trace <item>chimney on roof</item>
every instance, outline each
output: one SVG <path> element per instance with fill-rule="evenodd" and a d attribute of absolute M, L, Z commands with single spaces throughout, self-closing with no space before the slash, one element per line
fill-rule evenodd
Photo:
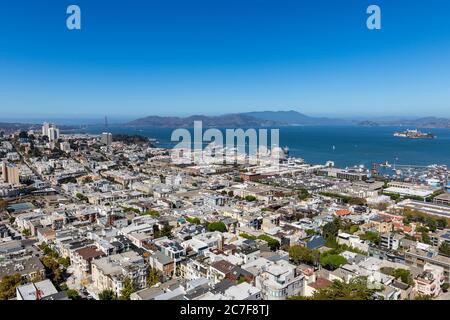
<path fill-rule="evenodd" d="M 41 300 L 43 296 L 43 294 L 44 294 L 42 290 L 38 289 L 35 285 L 36 291 L 35 290 L 36 300 Z"/>

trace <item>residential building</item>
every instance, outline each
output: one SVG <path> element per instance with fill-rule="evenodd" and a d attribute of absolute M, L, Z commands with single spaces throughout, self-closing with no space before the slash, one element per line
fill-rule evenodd
<path fill-rule="evenodd" d="M 112 134 L 113 133 L 103 132 L 101 136 L 101 143 L 107 146 L 110 146 L 112 143 Z"/>
<path fill-rule="evenodd" d="M 6 262 L 0 265 L 0 279 L 6 276 L 12 276 L 16 274 L 20 274 L 25 281 L 31 281 L 37 279 L 41 279 L 45 278 L 45 269 L 38 257 L 31 256 L 33 257 L 27 256 L 29 257 L 23 257 L 15 258 Z"/>
<path fill-rule="evenodd" d="M 274 261 L 263 258 L 260 258 L 242 266 L 243 269 L 248 271 L 255 275 L 255 286 L 260 289 L 264 300 L 284 300 L 291 296 L 300 295 L 303 291 L 305 275 L 293 265 L 283 259 Z"/>
<path fill-rule="evenodd" d="M 157 251 L 149 257 L 149 265 L 153 268 L 157 270 L 166 276 L 170 276 L 173 275 L 175 268 L 175 263 L 174 259 L 166 255 L 161 252 Z"/>
<path fill-rule="evenodd" d="M 423 268 L 423 272 L 418 275 L 414 278 L 415 285 L 415 289 L 418 294 L 424 295 L 428 295 L 433 297 L 437 297 L 441 292 L 441 285 L 443 285 L 445 281 L 444 268 L 439 266 L 426 263 Z"/>
<path fill-rule="evenodd" d="M 19 185 L 20 183 L 20 172 L 18 167 L 12 164 L 9 164 L 3 161 L 2 166 L 2 177 L 4 182 L 13 185 Z"/>
<path fill-rule="evenodd" d="M 444 268 L 443 269 L 444 278 L 446 282 L 450 282 L 450 258 L 439 254 L 436 250 L 426 246 L 419 246 L 417 247 L 410 247 L 410 249 L 405 252 L 405 259 L 406 265 L 417 267 L 424 270 L 425 265 L 429 264 Z"/>
<path fill-rule="evenodd" d="M 16 300 L 69 300 L 65 292 L 58 292 L 55 287 L 49 279 L 33 283 L 29 283 L 24 285 L 18 286 L 16 289 Z"/>
<path fill-rule="evenodd" d="M 181 261 L 185 258 L 186 254 L 186 249 L 184 248 L 178 243 L 176 241 L 170 240 L 166 237 L 162 237 L 162 238 L 156 240 L 154 243 L 163 254 L 173 259 L 177 262 Z"/>
<path fill-rule="evenodd" d="M 98 250 L 96 246 L 91 245 L 71 252 L 70 259 L 74 270 L 74 274 L 80 279 L 86 279 L 91 273 L 91 262 L 96 259 L 98 259 L 105 256 L 106 254 L 99 250 Z"/>
<path fill-rule="evenodd" d="M 385 233 L 380 235 L 380 246 L 385 249 L 390 250 L 398 250 L 398 249 L 400 245 L 400 241 L 402 237 L 400 235 L 392 233 Z"/>
<path fill-rule="evenodd" d="M 111 290 L 120 295 L 126 279 L 130 279 L 133 283 L 137 290 L 143 289 L 146 285 L 147 273 L 148 269 L 143 258 L 137 253 L 133 251 L 129 251 L 120 254 L 112 255 L 98 259 L 92 261 L 92 282 L 98 291 Z"/>

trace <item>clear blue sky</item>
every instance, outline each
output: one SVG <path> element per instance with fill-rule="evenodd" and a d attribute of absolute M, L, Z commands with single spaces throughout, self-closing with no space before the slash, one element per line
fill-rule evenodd
<path fill-rule="evenodd" d="M 337 116 L 380 115 L 420 115 L 450 116 L 450 0 L 411 1 L 407 0 L 292 0 L 147 0 L 71 0 L 2 0 L 0 4 L 0 104 L 1 118 L 43 116 L 123 116 L 209 114 L 262 110 L 297 110 L 307 114 Z M 379 4 L 382 10 L 382 31 L 371 31 L 366 28 L 366 7 L 371 4 Z M 82 9 L 82 31 L 66 30 L 66 7 L 77 3 Z"/>

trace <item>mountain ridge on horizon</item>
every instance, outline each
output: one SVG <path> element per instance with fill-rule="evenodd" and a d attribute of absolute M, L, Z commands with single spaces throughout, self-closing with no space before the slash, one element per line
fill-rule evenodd
<path fill-rule="evenodd" d="M 369 126 L 404 126 L 412 128 L 450 128 L 450 118 L 429 116 L 422 117 L 404 116 L 385 116 L 379 117 L 371 116 L 352 118 L 348 117 L 344 118 L 318 117 L 306 115 L 294 110 L 286 110 L 282 111 L 257 111 L 208 116 L 200 114 L 196 114 L 188 116 L 158 116 L 154 115 L 131 120 L 123 119 L 123 121 L 111 123 L 112 126 L 138 127 L 140 126 L 147 127 L 193 127 L 194 121 L 201 120 L 204 127 L 229 127 L 233 128 L 238 127 L 260 127 L 283 126 L 308 125 L 346 125 Z M 0 122 L 0 127 L 9 131 L 16 129 L 28 129 L 38 127 L 40 122 L 31 121 L 33 122 L 9 121 L 4 120 Z M 80 122 L 76 125 L 85 125 L 89 126 L 102 125 L 100 121 L 97 125 L 92 119 L 91 123 Z M 75 127 L 75 124 L 65 124 L 55 121 L 59 126 L 63 126 L 68 128 Z"/>
<path fill-rule="evenodd" d="M 141 118 L 125 123 L 126 126 L 142 126 L 165 127 L 192 127 L 195 121 L 202 121 L 203 127 L 258 127 L 283 126 L 308 125 L 349 125 L 372 126 L 409 126 L 419 128 L 450 128 L 450 119 L 442 117 L 419 117 L 415 118 L 403 117 L 387 117 L 379 118 L 363 120 L 335 118 L 309 116 L 294 110 L 289 110 L 285 111 L 258 111 L 226 114 L 217 116 L 195 115 L 185 117 L 167 116 L 149 116 Z"/>
<path fill-rule="evenodd" d="M 287 111 L 260 111 L 239 113 L 225 114 L 216 116 L 194 115 L 183 117 L 175 117 L 149 116 L 137 119 L 125 124 L 128 126 L 144 126 L 167 127 L 174 127 L 193 126 L 193 121 L 202 121 L 204 127 L 223 127 L 228 126 L 232 127 L 241 126 L 246 126 L 265 127 L 278 125 L 282 126 L 297 125 L 347 124 L 351 124 L 351 121 L 346 120 L 317 117 L 312 117 L 293 110 Z"/>

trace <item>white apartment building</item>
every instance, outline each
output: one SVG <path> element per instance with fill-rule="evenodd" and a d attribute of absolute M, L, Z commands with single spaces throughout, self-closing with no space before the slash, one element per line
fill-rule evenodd
<path fill-rule="evenodd" d="M 442 267 L 427 263 L 423 266 L 423 272 L 414 278 L 416 292 L 423 295 L 429 295 L 434 297 L 438 296 L 441 292 L 441 286 L 445 281 L 444 270 Z"/>
<path fill-rule="evenodd" d="M 303 291 L 305 275 L 297 271 L 296 267 L 285 260 L 271 261 L 264 258 L 260 258 L 242 266 L 242 268 L 254 274 L 256 274 L 255 283 L 256 288 L 260 289 L 264 300 L 284 300 L 289 297 L 301 294 Z"/>
<path fill-rule="evenodd" d="M 92 282 L 98 291 L 109 290 L 113 290 L 118 295 L 120 295 L 124 284 L 125 279 L 129 278 L 134 284 L 138 290 L 146 288 L 147 272 L 148 269 L 142 257 L 134 251 L 129 251 L 123 253 L 110 256 L 95 260 L 92 263 Z"/>

